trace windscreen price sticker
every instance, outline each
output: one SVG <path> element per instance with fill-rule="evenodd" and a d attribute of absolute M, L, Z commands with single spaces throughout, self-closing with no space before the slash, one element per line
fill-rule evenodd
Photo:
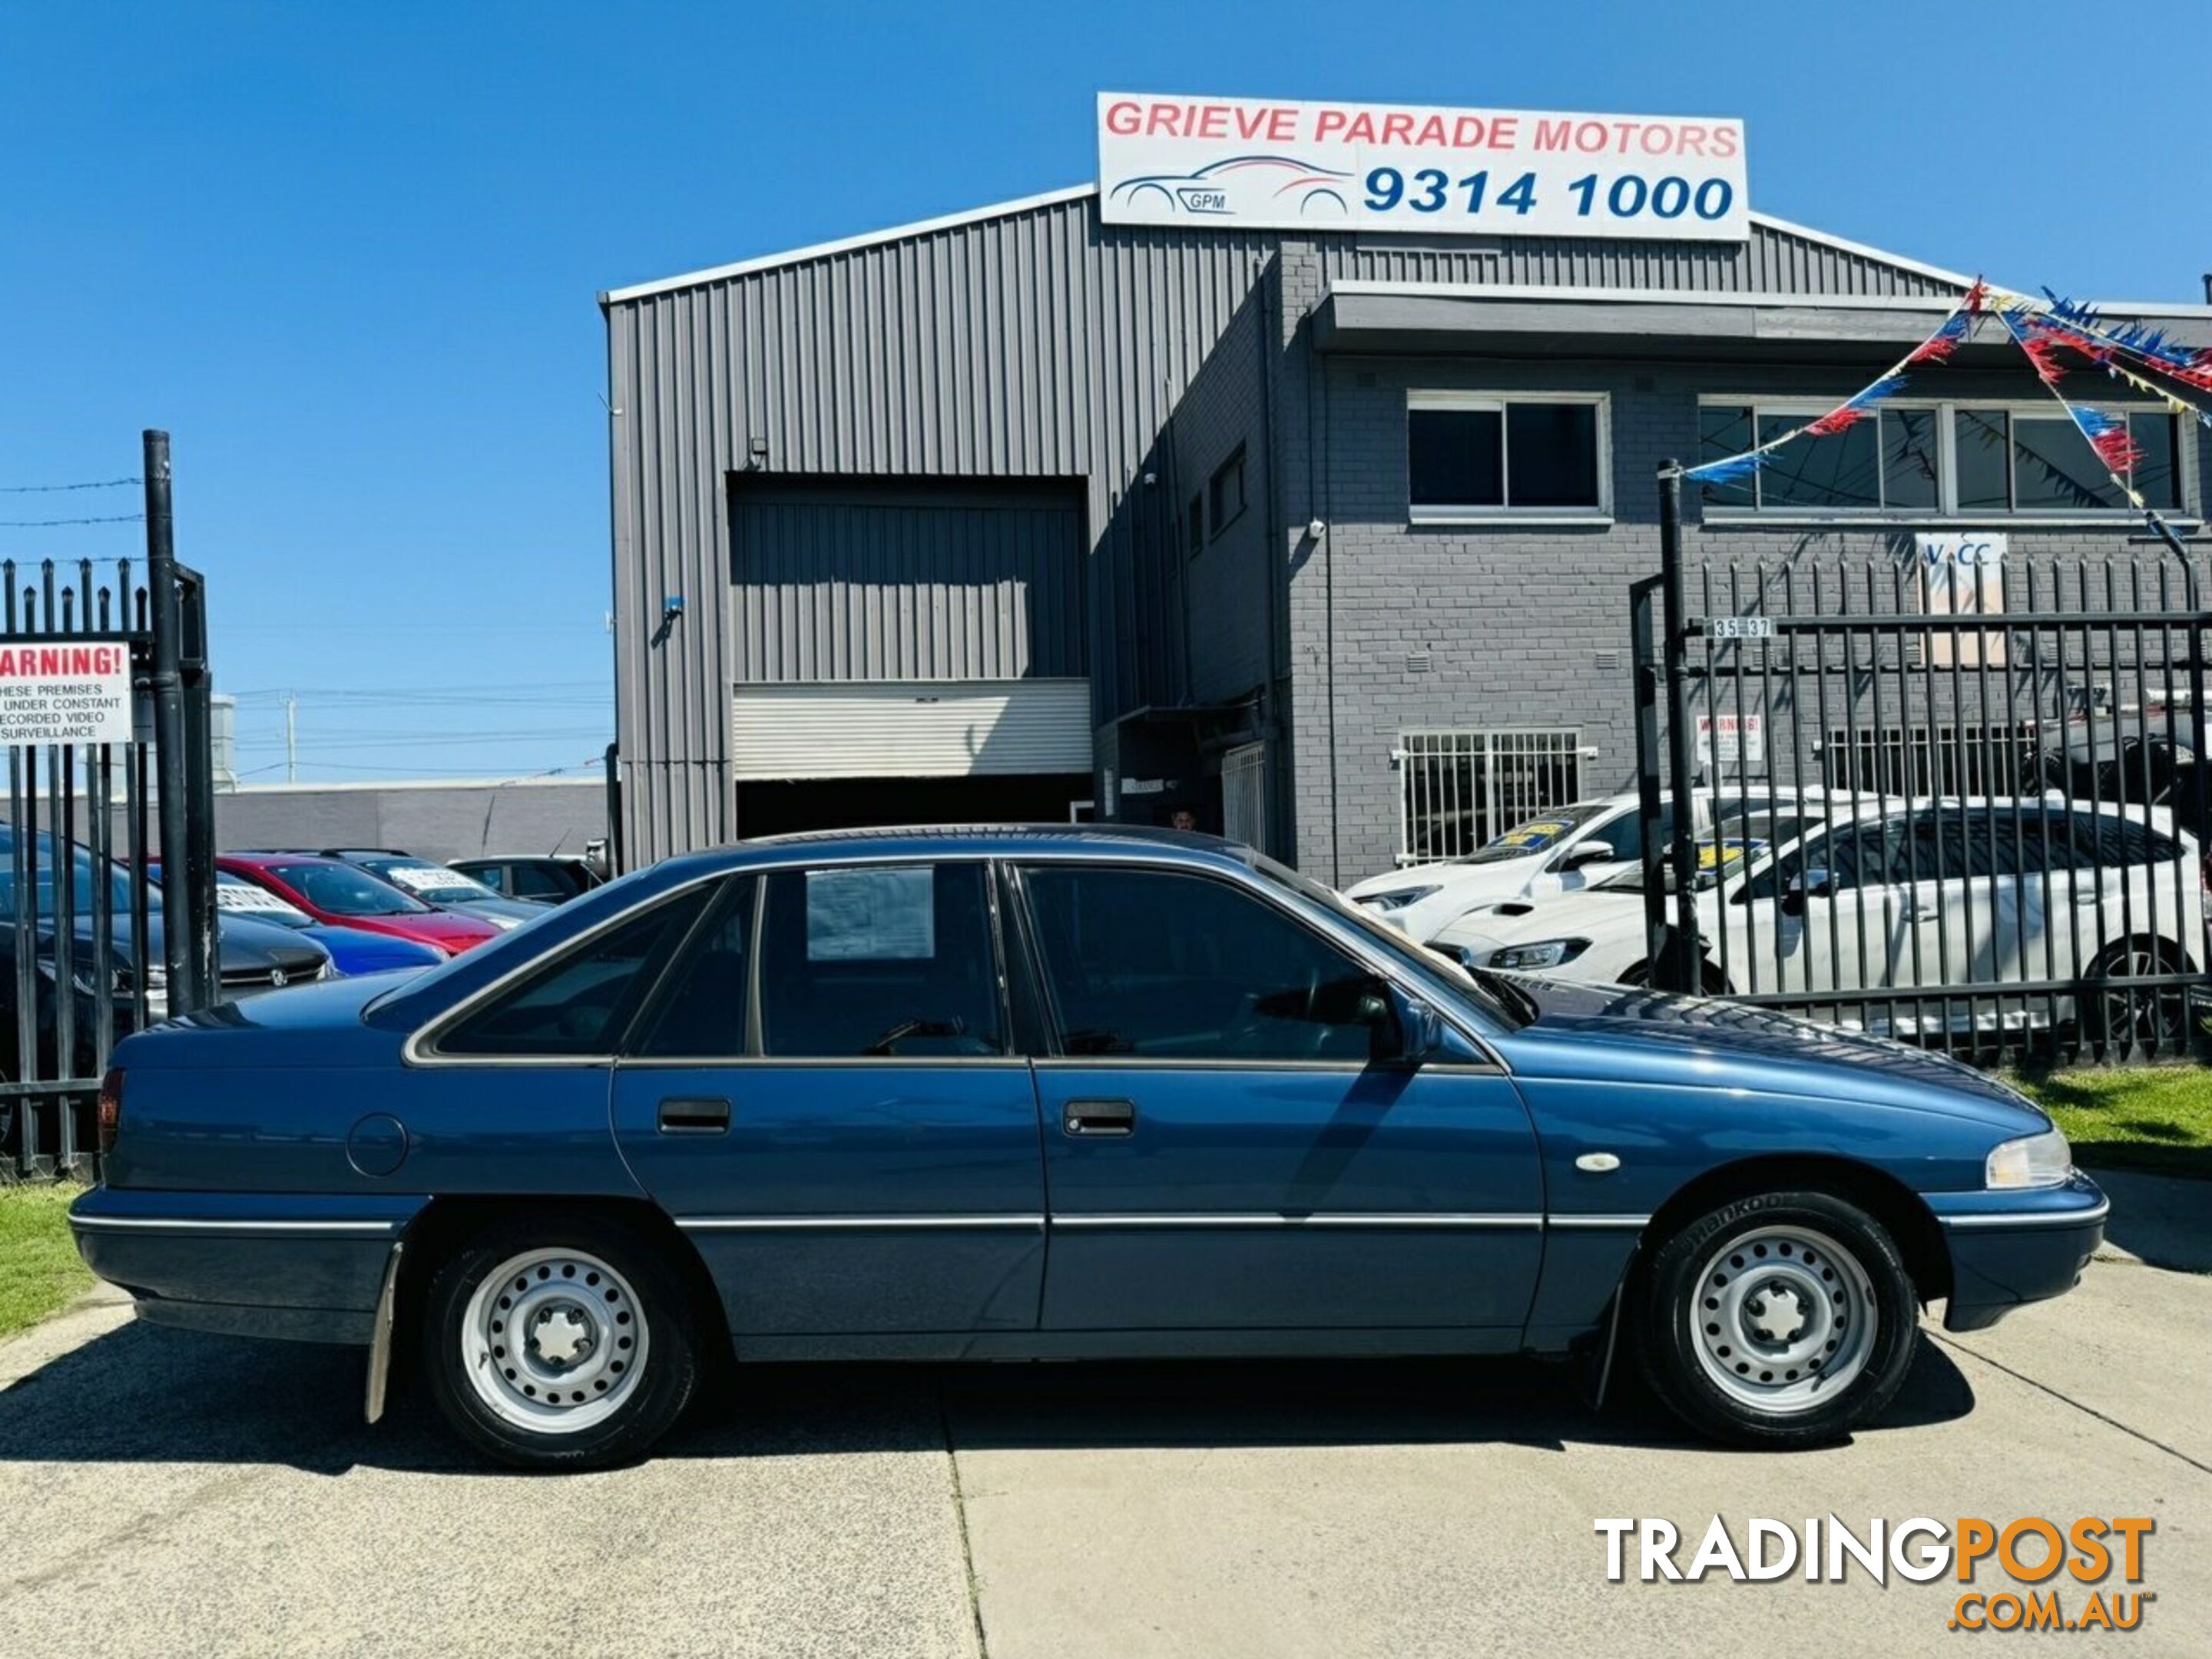
<path fill-rule="evenodd" d="M 126 743 L 133 738 L 131 659 L 128 647 L 119 642 L 88 642 L 0 646 L 0 741 L 11 744 L 87 744 Z"/>
<path fill-rule="evenodd" d="M 1708 617 L 1706 627 L 1707 638 L 1716 641 L 1759 641 L 1772 638 L 1775 630 L 1772 618 L 1763 616 Z"/>

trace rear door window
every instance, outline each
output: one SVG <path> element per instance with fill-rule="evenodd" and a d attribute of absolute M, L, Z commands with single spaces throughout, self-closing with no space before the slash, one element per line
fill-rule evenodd
<path fill-rule="evenodd" d="M 987 865 L 978 860 L 933 864 L 830 866 L 772 873 L 764 884 L 758 1000 L 759 1052 L 765 1056 L 814 1059 L 988 1057 L 1010 1053 Z"/>

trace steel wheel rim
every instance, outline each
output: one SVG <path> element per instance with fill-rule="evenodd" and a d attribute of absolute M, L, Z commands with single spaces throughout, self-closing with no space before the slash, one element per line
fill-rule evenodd
<path fill-rule="evenodd" d="M 1880 1323 L 1874 1286 L 1855 1255 L 1829 1236 L 1810 1228 L 1786 1224 L 1759 1228 L 1734 1238 L 1711 1253 L 1705 1263 L 1686 1315 L 1690 1340 L 1705 1376 L 1732 1401 L 1774 1416 L 1809 1412 L 1837 1396 L 1866 1370 Z"/>
<path fill-rule="evenodd" d="M 646 1367 L 649 1334 L 645 1312 L 629 1283 L 605 1261 L 585 1251 L 540 1248 L 510 1257 L 481 1279 L 466 1308 L 459 1337 L 463 1370 L 477 1397 L 503 1423 L 537 1434 L 580 1433 L 607 1420 L 635 1394 Z"/>

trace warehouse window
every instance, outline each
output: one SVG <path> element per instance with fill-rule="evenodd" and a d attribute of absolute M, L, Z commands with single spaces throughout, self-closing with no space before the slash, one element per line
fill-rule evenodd
<path fill-rule="evenodd" d="M 1217 538 L 1243 514 L 1246 506 L 1245 483 L 1245 450 L 1242 446 L 1213 472 L 1209 485 L 1211 535 Z"/>
<path fill-rule="evenodd" d="M 1863 513 L 1924 516 L 2100 512 L 2128 507 L 2069 417 L 2050 407 L 1942 404 L 1886 407 L 1873 416 L 1827 438 L 1799 437 L 1781 443 L 1766 465 L 1747 478 L 1702 487 L 1701 497 L 1709 512 Z M 1758 403 L 1713 398 L 1700 407 L 1700 459 L 1710 462 L 1778 440 L 1832 407 L 1820 402 Z M 2125 420 L 2139 455 L 2131 482 L 2150 506 L 2181 509 L 2182 440 L 2174 417 L 2161 412 L 2112 410 Z"/>
<path fill-rule="evenodd" d="M 1573 803 L 1580 794 L 1581 733 L 1570 730 L 1410 730 L 1403 732 L 1392 757 L 1401 774 L 1400 865 L 1465 858 L 1533 816 Z"/>
<path fill-rule="evenodd" d="M 1605 399 L 1600 396 L 1509 396 L 1416 392 L 1409 394 L 1407 417 L 1409 504 L 1413 519 L 1435 520 L 1501 515 L 1598 516 L 1608 511 Z"/>

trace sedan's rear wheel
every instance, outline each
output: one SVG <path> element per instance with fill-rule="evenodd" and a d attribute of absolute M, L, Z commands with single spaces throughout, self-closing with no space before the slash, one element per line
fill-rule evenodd
<path fill-rule="evenodd" d="M 505 1462 L 535 1468 L 594 1468 L 637 1457 L 678 1419 L 696 1386 L 693 1322 L 682 1287 L 648 1242 L 628 1228 L 592 1219 L 538 1222 L 516 1218 L 490 1226 L 453 1255 L 435 1273 L 426 1302 L 424 1347 L 432 1392 L 447 1418 L 471 1443 Z"/>
<path fill-rule="evenodd" d="M 1910 1367 L 1917 1338 L 1917 1295 L 1895 1243 L 1874 1216 L 1832 1194 L 1800 1190 L 1739 1199 L 1698 1217 L 1662 1243 L 1642 1279 L 1637 1331 L 1643 1364 L 1655 1390 L 1687 1424 L 1710 1436 L 1741 1443 L 1787 1447 L 1829 1441 L 1868 1421 L 1888 1404 Z"/>

